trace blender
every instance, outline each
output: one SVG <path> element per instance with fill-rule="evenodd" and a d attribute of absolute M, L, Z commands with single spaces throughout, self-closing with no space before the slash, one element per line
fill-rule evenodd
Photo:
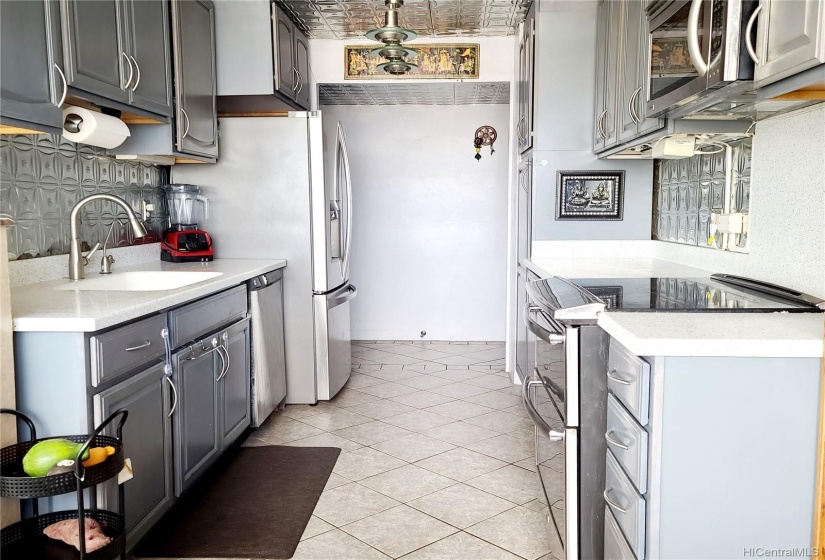
<path fill-rule="evenodd" d="M 207 232 L 197 228 L 202 215 L 203 219 L 208 219 L 208 199 L 200 194 L 200 189 L 197 185 L 183 184 L 170 184 L 163 187 L 166 194 L 169 209 L 170 227 L 164 232 L 161 247 L 161 259 L 170 262 L 203 262 L 212 261 L 214 257 L 211 237 Z"/>

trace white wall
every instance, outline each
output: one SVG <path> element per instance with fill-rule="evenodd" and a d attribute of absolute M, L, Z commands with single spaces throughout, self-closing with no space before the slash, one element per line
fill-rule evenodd
<path fill-rule="evenodd" d="M 323 107 L 324 111 L 345 124 L 354 192 L 354 224 L 351 280 L 360 293 L 351 306 L 353 339 L 418 339 L 421 330 L 427 330 L 427 340 L 503 340 L 505 330 L 508 176 L 508 134 L 510 110 L 508 105 L 449 107 L 425 106 L 369 107 Z M 477 126 L 493 125 L 500 134 L 493 157 L 485 147 L 481 162 L 475 161 L 472 140 Z"/>

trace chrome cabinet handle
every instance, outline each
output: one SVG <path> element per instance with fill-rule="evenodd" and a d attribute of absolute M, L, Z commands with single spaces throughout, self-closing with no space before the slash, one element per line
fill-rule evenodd
<path fill-rule="evenodd" d="M 631 117 L 636 124 L 641 124 L 642 121 L 638 114 L 636 110 L 637 98 L 642 89 L 641 85 L 640 87 L 635 90 L 630 99 L 628 108 Z"/>
<path fill-rule="evenodd" d="M 301 92 L 303 88 L 303 76 L 301 72 L 300 71 L 296 69 L 296 71 L 298 75 L 298 89 L 296 93 L 296 95 L 301 93 Z"/>
<path fill-rule="evenodd" d="M 60 100 L 57 104 L 58 107 L 61 107 L 65 101 L 67 94 L 67 81 L 63 72 L 61 68 L 56 64 L 54 64 L 54 67 L 57 71 L 61 78 L 62 82 L 62 92 Z"/>
<path fill-rule="evenodd" d="M 134 64 L 136 71 L 136 77 L 134 86 L 131 88 L 133 92 L 138 88 L 140 81 L 141 76 L 139 64 L 133 56 L 129 55 L 129 59 Z"/>
<path fill-rule="evenodd" d="M 517 138 L 519 142 L 519 144 L 522 144 L 522 134 L 521 130 L 524 119 L 523 117 L 519 119 L 517 126 Z"/>
<path fill-rule="evenodd" d="M 230 368 L 230 355 L 228 349 L 228 334 L 223 332 L 222 339 L 223 341 L 219 347 L 219 355 L 221 355 L 223 366 L 221 375 L 218 377 L 217 381 L 221 381 L 228 373 Z"/>
<path fill-rule="evenodd" d="M 300 79 L 298 70 L 294 67 L 293 66 L 293 70 L 294 84 L 292 90 L 294 93 L 298 89 L 299 81 Z"/>
<path fill-rule="evenodd" d="M 188 135 L 190 127 L 190 121 L 188 115 L 183 107 L 180 110 L 183 117 L 184 117 L 185 123 L 185 127 L 182 136 L 182 138 L 186 138 Z"/>
<path fill-rule="evenodd" d="M 171 344 L 169 338 L 169 331 L 167 327 L 164 327 L 161 332 L 161 336 L 164 340 L 165 356 L 165 361 L 164 372 L 167 376 L 171 376 L 173 372 L 172 363 L 172 351 Z"/>
<path fill-rule="evenodd" d="M 171 387 L 173 392 L 174 398 L 173 404 L 167 417 L 171 417 L 176 409 L 178 402 L 178 393 L 176 387 L 174 383 L 171 379 L 171 375 L 166 375 L 165 378 Z"/>
<path fill-rule="evenodd" d="M 755 50 L 752 41 L 752 32 L 753 26 L 762 8 L 761 3 L 754 11 L 749 20 L 746 27 L 745 35 L 746 49 L 752 61 L 757 65 L 761 64 Z"/>
<path fill-rule="evenodd" d="M 611 434 L 618 433 L 613 429 L 609 429 L 605 434 L 605 438 L 608 443 L 617 447 L 623 450 L 628 450 L 629 446 L 622 443 L 611 436 Z"/>
<path fill-rule="evenodd" d="M 125 52 L 121 52 L 122 59 L 123 57 L 126 61 L 129 66 L 129 77 L 125 85 L 122 86 L 123 91 L 124 90 L 128 89 L 131 83 L 134 76 L 134 69 L 131 61 L 128 56 Z"/>
<path fill-rule="evenodd" d="M 627 509 L 623 507 L 609 497 L 609 495 L 613 488 L 606 488 L 603 493 L 604 500 L 613 508 L 624 514 L 627 514 Z"/>
<path fill-rule="evenodd" d="M 145 342 L 137 346 L 132 347 L 128 348 L 125 349 L 126 352 L 131 352 L 139 350 L 151 346 L 151 341 L 147 340 Z"/>
<path fill-rule="evenodd" d="M 612 369 L 607 372 L 608 379 L 620 384 L 625 385 L 630 385 L 631 381 L 622 378 L 615 375 L 618 371 L 616 369 Z"/>
<path fill-rule="evenodd" d="M 605 108 L 598 118 L 597 125 L 597 132 L 602 139 L 607 138 L 607 134 L 604 129 L 603 122 L 607 114 L 607 108 Z"/>

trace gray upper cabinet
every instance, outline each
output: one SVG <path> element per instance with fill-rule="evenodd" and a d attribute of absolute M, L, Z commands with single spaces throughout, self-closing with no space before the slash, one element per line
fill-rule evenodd
<path fill-rule="evenodd" d="M 205 0 L 172 0 L 173 37 L 176 116 L 176 147 L 180 152 L 209 157 L 218 157 L 218 134 L 217 123 L 214 8 L 212 2 Z"/>
<path fill-rule="evenodd" d="M 65 85 L 60 76 L 52 56 L 52 42 L 59 39 L 54 32 L 59 24 L 59 16 L 54 9 L 54 3 L 43 0 L 31 0 L 24 2 L 0 2 L 0 121 L 7 125 L 29 127 L 46 132 L 58 133 L 62 126 L 62 113 L 58 105 Z"/>
<path fill-rule="evenodd" d="M 134 81 L 135 76 L 129 60 L 123 35 L 125 11 L 125 3 L 117 0 L 104 0 L 91 2 L 83 0 L 61 0 L 62 25 L 64 52 L 65 74 L 68 85 L 74 88 L 128 105 L 130 97 L 127 85 Z"/>
<path fill-rule="evenodd" d="M 273 3 L 273 40 L 275 48 L 275 66 L 276 90 L 288 97 L 294 98 L 297 87 L 297 75 L 294 63 L 294 25 L 282 11 Z"/>
<path fill-rule="evenodd" d="M 131 95 L 131 103 L 143 109 L 167 116 L 172 115 L 172 96 L 169 25 L 169 8 L 167 0 L 130 0 L 125 4 L 127 15 L 126 21 L 128 42 L 127 53 L 134 74 L 133 79 L 128 88 Z"/>
<path fill-rule="evenodd" d="M 311 101 L 311 96 L 309 80 L 310 73 L 309 66 L 309 43 L 308 39 L 299 29 L 295 28 L 294 32 L 295 36 L 295 41 L 294 45 L 295 51 L 295 67 L 298 77 L 298 87 L 296 91 L 296 102 L 301 106 L 305 108 L 309 108 Z"/>
<path fill-rule="evenodd" d="M 825 0 L 760 0 L 760 12 L 758 16 L 756 47 L 757 57 L 754 80 L 760 87 L 825 62 Z"/>
<path fill-rule="evenodd" d="M 603 120 L 607 112 L 607 101 L 606 97 L 607 87 L 607 51 L 608 45 L 606 40 L 612 2 L 604 1 L 599 5 L 597 21 L 596 70 L 595 103 L 594 108 L 594 151 L 599 152 L 605 148 L 605 134 L 603 128 Z"/>
<path fill-rule="evenodd" d="M 523 153 L 533 147 L 534 82 L 535 36 L 535 8 L 532 8 L 522 26 L 519 41 L 518 94 L 517 137 L 519 149 L 519 153 Z"/>
<path fill-rule="evenodd" d="M 164 364 L 158 364 L 99 394 L 94 397 L 95 425 L 99 424 L 116 410 L 127 409 L 129 414 L 123 433 L 124 447 L 134 470 L 134 478 L 124 485 L 127 540 L 130 546 L 134 545 L 170 507 L 173 501 L 172 460 L 173 455 L 171 422 L 169 416 L 171 404 L 170 392 L 164 371 Z M 113 482 L 99 487 L 99 501 L 104 508 L 116 508 L 117 490 Z M 114 436 L 114 429 L 109 429 L 106 434 Z"/>

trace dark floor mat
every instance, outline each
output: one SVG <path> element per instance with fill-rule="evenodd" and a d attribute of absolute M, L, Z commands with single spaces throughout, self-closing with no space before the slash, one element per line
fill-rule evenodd
<path fill-rule="evenodd" d="M 241 448 L 210 473 L 179 502 L 140 543 L 135 554 L 138 558 L 251 558 L 284 559 L 292 557 L 340 452 L 339 448 L 317 447 L 264 446 Z"/>

